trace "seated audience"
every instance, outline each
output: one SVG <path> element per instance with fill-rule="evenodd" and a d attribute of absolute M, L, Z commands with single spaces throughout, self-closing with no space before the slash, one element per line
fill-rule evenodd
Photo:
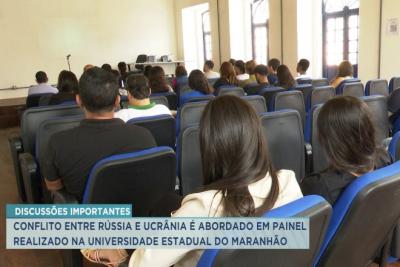
<path fill-rule="evenodd" d="M 231 58 L 228 62 L 232 64 L 232 66 L 235 66 L 236 60 Z"/>
<path fill-rule="evenodd" d="M 127 69 L 127 64 L 124 62 L 119 62 L 118 64 L 118 68 L 120 75 L 120 88 L 125 88 L 125 84 L 127 75 L 128 74 Z"/>
<path fill-rule="evenodd" d="M 175 72 L 175 77 L 172 82 L 172 84 L 173 88 L 177 88 L 179 86 L 177 85 L 186 84 L 188 80 L 188 74 L 186 69 L 185 66 L 181 65 L 180 65 L 176 67 Z"/>
<path fill-rule="evenodd" d="M 29 95 L 40 94 L 51 93 L 55 94 L 58 93 L 58 90 L 50 85 L 47 84 L 48 80 L 47 74 L 46 73 L 42 71 L 38 71 L 35 76 L 37 84 L 38 85 L 31 86 L 28 91 L 28 97 Z"/>
<path fill-rule="evenodd" d="M 199 140 L 202 157 L 203 182 L 204 186 L 200 192 L 187 195 L 182 201 L 179 209 L 172 213 L 172 217 L 254 217 L 261 216 L 270 209 L 279 207 L 302 197 L 294 172 L 289 170 L 274 171 L 259 118 L 253 108 L 245 101 L 235 96 L 225 95 L 210 101 L 203 112 L 200 124 Z M 196 266 L 204 250 L 176 249 L 163 250 L 159 249 L 136 249 L 129 260 L 129 266 L 190 266 Z M 104 264 L 111 262 L 119 262 L 126 259 L 119 250 L 93 250 L 87 249 L 82 251 L 85 257 L 93 261 L 97 260 Z"/>
<path fill-rule="evenodd" d="M 268 78 L 269 70 L 268 72 L 268 67 L 264 65 L 257 65 L 254 71 L 255 73 L 256 80 L 258 84 L 258 91 L 265 87 L 269 86 Z"/>
<path fill-rule="evenodd" d="M 249 77 L 248 79 L 240 83 L 241 87 L 245 87 L 245 86 L 250 84 L 258 82 L 257 81 L 255 76 L 255 72 L 256 64 L 255 60 L 249 60 L 251 61 L 247 61 L 245 65 L 245 70 Z"/>
<path fill-rule="evenodd" d="M 277 70 L 280 65 L 280 61 L 278 59 L 274 58 L 273 58 L 269 60 L 267 65 L 269 70 L 268 80 L 270 85 L 277 85 L 278 81 L 277 74 Z"/>
<path fill-rule="evenodd" d="M 204 74 L 199 70 L 193 70 L 190 74 L 188 80 L 189 86 L 192 90 L 180 96 L 180 104 L 181 106 L 186 103 L 190 101 L 189 100 L 194 98 L 203 96 L 213 94 L 213 90 L 211 86 L 209 84 Z"/>
<path fill-rule="evenodd" d="M 286 65 L 280 65 L 277 70 L 278 86 L 289 90 L 292 89 L 296 86 L 296 82 L 291 73 L 289 69 Z"/>
<path fill-rule="evenodd" d="M 228 62 L 224 62 L 221 66 L 220 71 L 220 78 L 214 83 L 214 87 L 216 90 L 218 89 L 222 86 L 237 86 L 239 85 L 239 81 L 237 80 L 233 65 L 232 64 Z"/>
<path fill-rule="evenodd" d="M 245 68 L 245 63 L 241 60 L 237 60 L 239 61 L 236 61 L 234 68 L 236 74 L 236 78 L 241 82 L 245 81 L 245 80 L 249 79 L 249 74 L 247 74 Z"/>
<path fill-rule="evenodd" d="M 61 71 L 58 77 L 58 81 L 57 86 L 59 93 L 52 95 L 49 101 L 49 105 L 58 105 L 67 102 L 75 102 L 76 96 L 78 92 L 78 82 L 77 78 L 74 73 L 66 70 L 62 70 L 64 71 Z"/>
<path fill-rule="evenodd" d="M 390 123 L 392 124 L 393 134 L 400 130 L 400 129 L 396 129 L 399 127 L 393 127 L 395 126 L 395 122 L 399 119 L 400 115 L 400 89 L 395 89 L 388 98 L 387 102 L 388 110 L 391 114 L 389 118 Z"/>
<path fill-rule="evenodd" d="M 359 99 L 348 96 L 341 96 L 332 99 L 325 103 L 320 112 L 317 122 L 318 134 L 318 138 L 322 147 L 325 151 L 329 167 L 325 170 L 319 173 L 313 174 L 303 179 L 301 183 L 302 190 L 305 195 L 316 194 L 323 196 L 329 202 L 333 205 L 347 186 L 359 177 L 374 170 L 390 164 L 390 160 L 386 152 L 376 141 L 376 130 L 373 123 L 371 114 L 367 105 Z"/>
<path fill-rule="evenodd" d="M 142 75 L 128 75 L 126 82 L 126 87 L 128 92 L 127 96 L 129 104 L 129 108 L 120 110 L 114 114 L 114 118 L 119 118 L 126 122 L 131 119 L 140 117 L 144 117 L 160 115 L 165 114 L 172 115 L 170 110 L 164 105 L 156 104 L 150 101 L 150 96 L 151 92 L 146 78 Z"/>
<path fill-rule="evenodd" d="M 159 66 L 156 66 L 152 67 L 149 73 L 149 84 L 152 93 L 160 93 L 171 92 L 173 91 L 170 85 L 168 85 L 163 68 Z"/>
<path fill-rule="evenodd" d="M 111 72 L 112 70 L 112 68 L 110 64 L 104 63 L 106 64 L 104 64 L 100 67 L 104 70 Z"/>
<path fill-rule="evenodd" d="M 47 155 L 43 168 L 43 172 L 47 188 L 51 191 L 62 190 L 64 187 L 67 192 L 74 196 L 80 201 L 82 198 L 88 175 L 93 165 L 98 161 L 114 154 L 127 153 L 150 148 L 156 146 L 154 139 L 150 132 L 144 128 L 132 125 L 127 125 L 120 119 L 114 119 L 114 109 L 120 105 L 120 98 L 118 94 L 118 82 L 112 73 L 95 67 L 86 71 L 79 80 L 79 93 L 76 97 L 76 101 L 83 109 L 85 113 L 85 119 L 76 128 L 54 134 L 50 139 L 48 146 Z"/>
<path fill-rule="evenodd" d="M 144 69 L 144 72 L 143 73 L 146 78 L 149 79 L 150 75 L 150 70 L 151 72 L 152 66 L 150 65 L 146 65 Z"/>
<path fill-rule="evenodd" d="M 220 77 L 220 74 L 217 72 L 213 71 L 214 66 L 214 62 L 210 60 L 208 60 L 204 63 L 203 70 L 205 75 L 207 79 L 215 79 Z"/>
<path fill-rule="evenodd" d="M 297 69 L 298 77 L 297 75 L 296 79 L 311 79 L 311 78 L 308 74 L 307 76 L 307 71 L 310 65 L 310 62 L 306 59 L 300 59 L 297 65 Z"/>
<path fill-rule="evenodd" d="M 353 77 L 353 68 L 352 64 L 348 61 L 342 61 L 338 67 L 337 74 L 337 75 L 334 80 L 331 81 L 331 86 L 335 88 L 343 81 L 347 79 L 352 79 Z"/>

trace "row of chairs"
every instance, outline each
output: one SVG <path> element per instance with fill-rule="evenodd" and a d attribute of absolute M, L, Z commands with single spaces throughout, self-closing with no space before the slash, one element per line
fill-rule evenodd
<path fill-rule="evenodd" d="M 366 266 L 378 257 L 383 267 L 388 258 L 390 244 L 392 256 L 398 256 L 398 236 L 392 234 L 400 219 L 399 194 L 395 194 L 400 189 L 400 161 L 391 165 L 360 177 L 351 184 L 341 195 L 332 208 L 324 199 L 318 196 L 307 196 L 281 207 L 268 212 L 263 216 L 274 218 L 307 217 L 310 221 L 309 250 L 205 250 L 197 266 L 201 267 L 218 266 L 264 266 L 266 261 L 275 266 Z M 83 200 L 84 204 L 95 203 L 135 203 L 134 210 L 134 216 L 147 216 L 157 201 L 159 196 L 173 192 L 173 188 L 175 161 L 175 155 L 172 149 L 165 147 L 159 147 L 143 151 L 113 156 L 102 160 L 95 165 L 90 173 Z M 73 251 L 63 250 L 63 257 L 65 266 L 78 267 L 82 266 L 82 257 L 77 250 Z M 54 197 L 55 203 L 77 203 L 62 191 L 56 193 Z M 361 235 L 364 242 L 359 242 Z M 156 163 L 159 168 L 153 168 Z"/>

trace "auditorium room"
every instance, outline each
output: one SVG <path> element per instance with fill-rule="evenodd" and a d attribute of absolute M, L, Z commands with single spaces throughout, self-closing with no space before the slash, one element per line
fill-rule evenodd
<path fill-rule="evenodd" d="M 241 267 L 337 267 L 400 267 L 400 200 L 400 0 L 0 0 L 0 134 L 0 243 L 0 267 L 93 267 L 97 266 L 128 267 Z M 249 227 L 257 221 L 258 229 Z M 64 215 L 70 208 L 71 217 Z"/>

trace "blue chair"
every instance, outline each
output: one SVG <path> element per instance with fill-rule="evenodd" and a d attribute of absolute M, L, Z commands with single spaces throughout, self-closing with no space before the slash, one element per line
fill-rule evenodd
<path fill-rule="evenodd" d="M 321 87 L 315 87 L 313 91 L 308 96 L 306 102 L 306 112 L 308 113 L 314 105 L 323 104 L 335 96 L 335 89 L 331 86 L 323 86 Z"/>
<path fill-rule="evenodd" d="M 253 107 L 257 114 L 261 114 L 267 112 L 267 107 L 265 101 L 265 100 L 262 96 L 254 95 L 252 96 L 242 96 L 241 98 L 244 100 Z"/>
<path fill-rule="evenodd" d="M 308 96 L 311 95 L 312 92 L 314 87 L 313 87 L 311 83 L 305 83 L 303 84 L 299 84 L 295 86 L 293 90 L 297 90 L 303 93 L 304 103 L 308 102 L 307 101 Z"/>
<path fill-rule="evenodd" d="M 27 97 L 26 102 L 26 108 L 38 107 L 39 105 L 40 100 L 42 97 L 46 97 L 54 95 L 53 93 L 43 93 L 39 94 L 32 94 Z"/>
<path fill-rule="evenodd" d="M 296 80 L 299 85 L 306 84 L 312 84 L 312 81 L 314 81 L 310 78 L 300 78 Z"/>
<path fill-rule="evenodd" d="M 244 90 L 247 95 L 257 95 L 259 91 L 260 87 L 259 89 L 260 85 L 256 82 L 248 84 L 244 88 Z"/>
<path fill-rule="evenodd" d="M 258 94 L 264 97 L 264 98 L 269 111 L 272 104 L 272 100 L 275 94 L 281 92 L 286 91 L 287 90 L 281 87 L 270 86 L 266 86 L 260 90 Z"/>
<path fill-rule="evenodd" d="M 340 196 L 333 207 L 332 217 L 327 232 L 325 239 L 314 266 L 322 266 L 326 267 L 337 266 L 367 266 L 376 258 L 377 254 L 390 240 L 392 231 L 399 221 L 400 215 L 400 194 L 398 194 L 400 186 L 400 161 L 391 165 L 361 176 L 351 183 Z"/>
<path fill-rule="evenodd" d="M 394 77 L 390 80 L 389 85 L 389 92 L 391 93 L 397 89 L 399 89 L 400 87 L 400 77 Z"/>
<path fill-rule="evenodd" d="M 215 87 L 214 94 L 216 96 L 220 95 L 219 94 L 220 89 L 235 88 L 238 86 L 234 85 L 221 85 L 220 87 L 216 88 Z"/>
<path fill-rule="evenodd" d="M 347 95 L 351 96 L 358 97 L 364 96 L 364 89 L 362 84 L 359 79 L 355 78 L 350 78 L 352 79 L 346 79 L 341 82 L 336 88 L 336 95 Z"/>
<path fill-rule="evenodd" d="M 83 114 L 83 111 L 78 106 L 74 105 L 75 106 L 58 106 L 36 107 L 25 110 L 21 119 L 21 136 L 14 136 L 9 138 L 9 142 L 17 184 L 19 196 L 23 202 L 27 200 L 21 171 L 20 158 L 23 153 L 27 153 L 33 155 L 35 158 L 35 145 L 38 127 L 42 122 L 55 117 L 79 115 Z"/>
<path fill-rule="evenodd" d="M 303 93 L 299 91 L 295 90 L 279 92 L 272 97 L 271 102 L 269 107 L 269 111 L 274 111 L 286 109 L 290 109 L 297 110 L 299 113 L 301 118 L 302 124 L 303 125 L 305 125 L 306 115 Z"/>
<path fill-rule="evenodd" d="M 156 96 L 164 96 L 168 99 L 169 107 L 170 110 L 177 110 L 178 100 L 177 95 L 173 92 L 167 92 L 163 93 L 152 93 L 151 97 Z"/>
<path fill-rule="evenodd" d="M 175 145 L 176 132 L 175 119 L 172 115 L 158 115 L 157 116 L 153 116 L 137 118 L 132 119 L 126 122 L 128 124 L 132 124 L 143 127 L 150 131 L 154 138 L 158 146 L 166 146 L 170 147 L 174 149 Z"/>
<path fill-rule="evenodd" d="M 365 94 L 366 96 L 375 95 L 382 95 L 386 97 L 389 96 L 389 90 L 387 81 L 383 79 L 374 79 L 376 80 L 371 80 L 366 83 L 365 90 Z"/>
<path fill-rule="evenodd" d="M 400 132 L 400 117 L 398 117 L 395 121 L 392 128 L 392 133 L 395 134 L 398 132 Z"/>
<path fill-rule="evenodd" d="M 187 103 L 190 102 L 206 101 L 210 100 L 215 97 L 213 94 L 204 94 L 201 92 L 195 90 L 191 90 L 186 92 L 185 93 L 180 95 L 179 102 L 179 106 L 182 106 Z"/>
<path fill-rule="evenodd" d="M 385 97 L 381 95 L 374 95 L 361 97 L 359 98 L 364 101 L 368 106 L 370 110 L 372 115 L 372 119 L 375 126 L 377 142 L 381 145 L 382 141 L 389 137 L 389 126 L 388 113 L 387 102 Z"/>
<path fill-rule="evenodd" d="M 318 87 L 327 86 L 329 85 L 328 79 L 324 78 L 319 78 L 321 79 L 313 79 L 312 82 L 311 82 L 314 87 Z"/>
<path fill-rule="evenodd" d="M 202 113 L 205 107 L 208 103 L 208 101 L 200 101 L 198 102 L 191 102 L 187 103 L 181 107 L 179 109 L 177 113 L 176 120 L 176 135 L 179 136 L 180 131 L 182 131 L 186 128 L 195 125 L 197 125 L 200 121 Z"/>
<path fill-rule="evenodd" d="M 165 105 L 163 106 L 169 107 L 168 99 L 164 96 L 160 96 L 162 95 L 158 96 L 150 96 L 150 101 L 155 103 L 158 104 Z"/>
<path fill-rule="evenodd" d="M 215 82 L 220 78 L 211 78 L 206 80 L 208 81 L 208 82 L 210 86 L 214 86 Z"/>
<path fill-rule="evenodd" d="M 391 157 L 394 162 L 400 160 L 400 132 L 397 132 L 393 137 L 389 145 L 388 151 Z"/>
<path fill-rule="evenodd" d="M 245 95 L 243 88 L 239 87 L 223 87 L 225 86 L 221 87 L 216 91 L 218 91 L 217 94 L 218 96 L 227 95 L 233 95 L 238 96 L 240 97 Z"/>
<path fill-rule="evenodd" d="M 196 267 L 230 267 L 249 266 L 253 267 L 276 266 L 311 266 L 316 256 L 323 241 L 332 211 L 330 206 L 321 196 L 306 196 L 302 198 L 280 207 L 276 208 L 265 213 L 263 217 L 273 218 L 308 217 L 310 220 L 310 249 L 306 250 L 269 250 L 261 249 L 253 250 L 249 249 L 243 250 L 223 250 L 213 249 L 205 250 Z"/>

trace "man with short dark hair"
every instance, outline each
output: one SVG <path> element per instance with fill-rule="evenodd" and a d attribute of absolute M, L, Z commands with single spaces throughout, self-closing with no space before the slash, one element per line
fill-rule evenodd
<path fill-rule="evenodd" d="M 51 93 L 56 94 L 58 93 L 58 89 L 51 86 L 47 84 L 48 80 L 47 74 L 43 71 L 38 71 L 35 76 L 37 84 L 38 85 L 31 86 L 28 91 L 28 95 L 40 94 Z"/>
<path fill-rule="evenodd" d="M 120 88 L 125 88 L 125 84 L 128 72 L 127 71 L 127 65 L 126 63 L 122 61 L 123 62 L 119 62 L 117 66 L 118 66 L 119 71 L 120 75 Z"/>
<path fill-rule="evenodd" d="M 207 60 L 204 64 L 203 69 L 204 75 L 205 75 L 207 79 L 216 79 L 220 77 L 220 74 L 218 72 L 214 72 L 213 70 L 214 66 L 214 62 L 210 60 Z"/>
<path fill-rule="evenodd" d="M 271 85 L 276 85 L 278 82 L 277 74 L 277 70 L 280 65 L 280 63 L 279 59 L 275 58 L 273 58 L 268 61 L 268 69 L 269 71 L 268 80 Z"/>
<path fill-rule="evenodd" d="M 115 118 L 119 118 L 125 121 L 135 118 L 152 116 L 168 114 L 166 115 L 172 115 L 171 111 L 164 105 L 152 103 L 150 99 L 151 91 L 148 85 L 148 81 L 144 75 L 128 75 L 126 82 L 127 82 L 126 86 L 128 93 L 127 97 L 128 97 L 129 104 L 128 108 L 119 111 L 115 113 Z"/>
<path fill-rule="evenodd" d="M 258 64 L 254 70 L 256 79 L 258 84 L 257 91 L 261 90 L 261 89 L 266 87 L 269 86 L 268 76 L 269 74 L 268 67 L 260 64 L 259 66 Z"/>
<path fill-rule="evenodd" d="M 109 72 L 95 67 L 86 71 L 81 77 L 79 81 L 79 93 L 76 97 L 76 101 L 84 110 L 85 114 L 85 118 L 78 127 L 55 134 L 50 139 L 47 152 L 47 156 L 42 169 L 47 187 L 51 191 L 55 191 L 64 188 L 69 193 L 75 196 L 79 200 L 83 199 L 82 198 L 88 174 L 95 163 L 102 159 L 112 155 L 132 152 L 149 148 L 156 146 L 154 139 L 150 132 L 144 128 L 132 125 L 126 125 L 122 120 L 114 118 L 114 109 L 119 106 L 120 98 L 118 94 L 118 82 L 115 76 Z"/>
<path fill-rule="evenodd" d="M 306 59 L 300 59 L 297 65 L 297 67 L 298 77 L 295 79 L 310 79 L 312 78 L 307 75 L 307 71 L 310 65 L 310 62 Z"/>

